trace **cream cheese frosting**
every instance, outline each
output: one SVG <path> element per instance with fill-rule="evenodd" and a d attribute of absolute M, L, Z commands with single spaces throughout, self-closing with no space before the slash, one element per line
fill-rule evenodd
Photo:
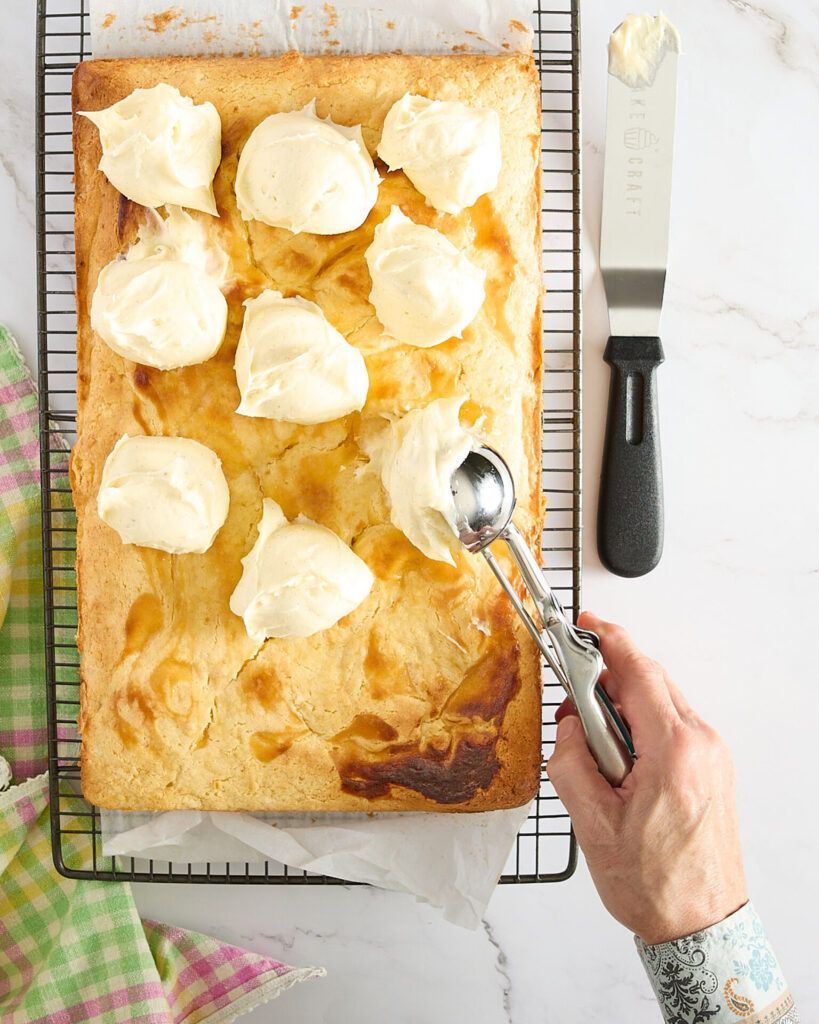
<path fill-rule="evenodd" d="M 382 481 L 390 501 L 392 521 L 420 551 L 432 559 L 455 565 L 451 548 L 457 536 L 455 526 L 456 513 L 450 482 L 453 472 L 462 464 L 473 445 L 473 438 L 459 423 L 459 411 L 467 396 L 436 400 L 424 408 L 413 410 L 391 424 L 390 433 L 382 450 L 374 459 L 380 467 Z"/>
<path fill-rule="evenodd" d="M 130 246 L 125 255 L 125 259 L 140 260 L 158 256 L 191 264 L 200 268 L 221 288 L 232 280 L 230 256 L 214 239 L 213 234 L 208 228 L 210 223 L 202 218 L 194 218 L 181 207 L 168 204 L 164 218 L 154 210 L 146 208 L 145 217 L 138 230 L 137 241 Z"/>
<path fill-rule="evenodd" d="M 254 128 L 240 155 L 235 184 L 238 207 L 244 220 L 255 220 L 292 231 L 331 235 L 353 230 L 363 223 L 376 202 L 379 179 L 363 139 L 360 125 L 348 127 L 317 117 L 314 99 L 301 110 L 271 114 Z"/>
<path fill-rule="evenodd" d="M 330 421 L 362 408 L 366 400 L 369 382 L 364 358 L 327 320 L 319 306 L 299 296 L 286 298 L 277 291 L 267 288 L 255 298 L 246 300 L 244 319 L 235 357 L 235 370 L 241 398 L 237 412 L 245 416 L 270 418 L 301 424 L 312 424 Z"/>
<path fill-rule="evenodd" d="M 100 111 L 79 111 L 99 128 L 102 153 L 99 168 L 118 191 L 135 202 L 148 207 L 175 204 L 215 215 L 217 211 L 212 185 L 214 175 L 221 159 L 221 121 L 215 106 L 208 101 L 198 105 L 170 84 L 160 83 L 151 88 L 135 90 L 125 98 Z"/>
<path fill-rule="evenodd" d="M 680 52 L 681 44 L 678 31 L 661 12 L 658 16 L 628 14 L 611 36 L 609 42 L 609 73 L 630 87 L 638 87 L 651 85 L 666 52 Z"/>
<path fill-rule="evenodd" d="M 423 96 L 407 93 L 392 106 L 385 120 L 377 153 L 392 171 L 400 168 L 433 207 L 447 213 L 456 214 L 496 187 L 501 165 L 501 138 L 499 117 L 493 109 L 472 107 L 460 102 L 431 100 Z"/>
<path fill-rule="evenodd" d="M 419 347 L 432 347 L 452 337 L 461 337 L 463 329 L 471 323 L 483 303 L 485 272 L 471 263 L 440 231 L 415 223 L 403 214 L 397 206 L 393 206 L 387 218 L 375 229 L 374 240 L 364 254 L 372 281 L 370 299 L 379 320 L 388 333 L 399 341 Z"/>
<path fill-rule="evenodd" d="M 169 207 L 169 216 L 164 220 L 153 214 L 141 229 L 137 242 L 131 246 L 124 258 L 112 261 L 100 272 L 91 305 L 90 316 L 92 328 L 114 351 L 129 360 L 164 370 L 201 363 L 212 357 L 221 345 L 226 329 L 228 306 L 220 287 L 227 277 L 229 260 L 223 251 L 208 241 L 202 225 L 180 208 Z"/>
<path fill-rule="evenodd" d="M 287 638 L 306 637 L 329 628 L 356 608 L 369 594 L 374 578 L 366 564 L 331 530 L 306 520 L 288 521 L 276 501 L 266 498 L 263 502 L 263 511 L 257 540 L 249 553 L 242 560 L 242 576 L 230 599 L 230 609 L 243 619 L 249 636 L 259 644 L 269 637 Z"/>
<path fill-rule="evenodd" d="M 106 458 L 97 499 L 99 517 L 117 532 L 124 543 L 153 548 L 172 553 L 202 553 L 208 550 L 227 516 L 229 505 L 229 491 L 218 456 L 205 445 L 189 438 L 157 436 L 131 436 L 124 434 Z"/>

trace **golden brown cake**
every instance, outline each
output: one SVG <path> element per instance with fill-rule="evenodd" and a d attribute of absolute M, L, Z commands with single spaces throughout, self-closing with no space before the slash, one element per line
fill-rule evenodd
<path fill-rule="evenodd" d="M 428 559 L 393 526 L 379 473 L 364 451 L 394 416 L 442 397 L 469 394 L 460 419 L 508 457 L 519 489 L 516 521 L 534 546 L 539 542 L 542 514 L 540 483 L 541 270 L 539 81 L 531 58 L 479 56 L 302 57 L 292 53 L 279 58 L 86 61 L 75 70 L 73 110 L 101 110 L 138 88 L 168 82 L 198 103 L 211 100 L 221 116 L 223 152 L 214 187 L 220 218 L 193 212 L 232 259 L 227 335 L 217 355 L 200 365 L 164 371 L 132 363 L 112 351 L 90 328 L 89 309 L 100 270 L 133 242 L 147 211 L 121 196 L 99 170 L 99 132 L 86 118 L 74 116 L 78 346 L 78 441 L 71 458 L 71 479 L 78 517 L 77 549 L 83 793 L 98 806 L 126 809 L 412 810 L 477 811 L 523 804 L 538 790 L 541 755 L 540 655 L 481 557 L 455 550 L 456 567 Z M 373 157 L 389 107 L 407 91 L 496 109 L 502 126 L 502 168 L 497 188 L 457 216 L 436 212 L 400 171 L 388 173 L 382 162 L 378 202 L 361 228 L 337 236 L 296 234 L 239 217 L 234 190 L 238 156 L 253 127 L 272 112 L 300 109 L 315 96 L 318 115 L 346 125 L 362 124 L 365 143 Z M 233 362 L 245 301 L 266 287 L 311 299 L 365 358 L 371 386 L 363 411 L 315 427 L 241 416 Z M 371 569 L 376 581 L 364 602 L 335 626 L 308 638 L 253 642 L 228 603 L 255 537 L 264 497 L 274 498 L 289 519 L 302 514 L 334 531 Z M 231 492 L 228 518 L 207 553 L 176 555 L 126 544 L 97 515 L 96 498 L 106 457 L 122 433 L 177 435 L 197 440 L 218 453 Z M 418 223 L 436 227 L 487 273 L 485 303 L 463 336 L 428 349 L 385 345 L 372 306 L 365 250 L 393 204 Z"/>

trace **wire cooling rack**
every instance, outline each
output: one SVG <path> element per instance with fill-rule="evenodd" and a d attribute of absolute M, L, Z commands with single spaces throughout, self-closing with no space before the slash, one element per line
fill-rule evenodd
<path fill-rule="evenodd" d="M 272 865 L 224 863 L 185 864 L 102 856 L 100 812 L 81 797 L 79 786 L 79 660 L 75 642 L 74 512 L 65 473 L 67 449 L 75 437 L 76 327 L 73 225 L 73 160 L 71 144 L 71 76 L 76 64 L 90 56 L 88 0 L 37 0 L 37 223 L 38 323 L 45 626 L 51 816 L 54 861 L 59 871 L 70 877 L 138 881 L 345 884 L 336 879 Z M 551 0 L 548 10 L 541 5 L 533 13 L 535 55 L 542 76 L 543 247 L 546 293 L 544 308 L 543 481 L 549 512 L 543 538 L 543 565 L 569 614 L 576 615 L 580 602 L 581 499 L 580 166 L 578 0 Z M 500 881 L 507 883 L 558 881 L 570 876 L 576 864 L 576 847 L 569 820 L 545 775 L 530 815 L 521 830 Z M 549 669 L 544 666 L 543 749 L 545 762 L 554 742 L 554 712 L 564 693 Z"/>

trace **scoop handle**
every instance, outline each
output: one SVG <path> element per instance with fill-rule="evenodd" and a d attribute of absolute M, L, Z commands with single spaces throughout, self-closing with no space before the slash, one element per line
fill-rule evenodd
<path fill-rule="evenodd" d="M 623 577 L 638 577 L 651 571 L 659 562 L 663 550 L 664 512 L 656 370 L 665 358 L 659 337 L 637 337 L 611 336 L 608 341 L 604 357 L 611 366 L 611 379 L 598 507 L 598 552 L 601 562 L 610 572 Z"/>
<path fill-rule="evenodd" d="M 616 710 L 598 683 L 603 666 L 602 656 L 596 646 L 587 640 L 583 631 L 579 632 L 570 622 L 520 531 L 511 522 L 500 535 L 506 542 L 536 608 L 543 627 L 552 642 L 563 671 L 558 677 L 575 706 L 586 736 L 589 748 L 602 774 L 612 786 L 619 786 L 633 767 L 634 758 L 631 737 Z"/>

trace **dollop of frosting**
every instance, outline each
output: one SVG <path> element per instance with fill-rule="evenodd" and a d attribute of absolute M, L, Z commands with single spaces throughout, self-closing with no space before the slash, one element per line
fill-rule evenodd
<path fill-rule="evenodd" d="M 242 560 L 242 576 L 230 599 L 230 610 L 243 618 L 248 635 L 259 644 L 269 637 L 288 638 L 306 637 L 329 628 L 356 608 L 368 595 L 373 583 L 373 576 L 366 564 L 331 530 L 306 520 L 288 521 L 275 501 L 265 498 L 257 539 L 252 549 Z"/>
<path fill-rule="evenodd" d="M 215 241 L 208 220 L 193 217 L 181 207 L 168 204 L 164 218 L 153 209 L 146 209 L 144 218 L 138 230 L 137 239 L 128 249 L 125 255 L 126 259 L 141 260 L 159 256 L 169 260 L 176 260 L 196 266 L 205 272 L 219 287 L 223 287 L 233 279 L 229 254 Z"/>
<path fill-rule="evenodd" d="M 131 436 L 124 434 L 106 458 L 97 499 L 97 508 L 100 518 L 117 532 L 124 543 L 157 549 L 172 553 L 202 553 L 208 550 L 227 516 L 229 504 L 229 491 L 218 456 L 209 448 L 193 439 L 161 436 Z"/>
<path fill-rule="evenodd" d="M 609 73 L 627 85 L 633 87 L 650 86 L 667 51 L 680 53 L 681 45 L 679 32 L 661 12 L 658 16 L 628 14 L 611 36 L 609 42 Z"/>
<path fill-rule="evenodd" d="M 389 334 L 399 341 L 419 347 L 432 347 L 452 337 L 461 337 L 463 329 L 471 323 L 483 303 L 485 272 L 471 263 L 440 231 L 415 223 L 403 214 L 397 206 L 393 206 L 388 217 L 376 228 L 373 241 L 364 254 L 372 281 L 370 298 L 379 320 Z"/>
<path fill-rule="evenodd" d="M 424 408 L 413 410 L 391 424 L 390 431 L 382 450 L 375 455 L 376 464 L 380 469 L 382 481 L 390 501 L 392 522 L 420 550 L 429 558 L 455 565 L 451 548 L 457 536 L 455 524 L 456 512 L 450 482 L 453 473 L 464 461 L 473 445 L 473 438 L 459 423 L 459 410 L 467 396 L 435 400 Z"/>
<path fill-rule="evenodd" d="M 313 100 L 301 110 L 271 114 L 254 128 L 240 155 L 236 178 L 236 195 L 241 217 L 292 231 L 331 235 L 353 230 L 361 225 L 376 202 L 379 179 L 362 137 L 361 126 L 348 127 L 317 117 Z"/>
<path fill-rule="evenodd" d="M 212 185 L 214 175 L 221 159 L 221 121 L 215 106 L 209 102 L 198 104 L 170 84 L 160 83 L 151 88 L 135 90 L 125 98 L 102 110 L 78 112 L 93 122 L 99 129 L 102 152 L 99 168 L 118 191 L 136 203 L 150 207 L 174 204 L 216 215 L 217 211 Z"/>
<path fill-rule="evenodd" d="M 90 317 L 93 330 L 116 352 L 127 359 L 164 370 L 201 363 L 212 357 L 221 345 L 226 329 L 228 306 L 220 287 L 228 275 L 229 259 L 223 251 L 208 240 L 203 226 L 179 208 L 171 207 L 165 220 L 154 214 L 142 227 L 136 243 L 130 247 L 124 258 L 112 261 L 100 272 L 91 305 Z"/>
<path fill-rule="evenodd" d="M 255 298 L 246 300 L 244 319 L 235 357 L 235 370 L 241 398 L 237 412 L 246 416 L 271 418 L 300 424 L 312 424 L 330 421 L 362 408 L 366 400 L 369 382 L 364 358 L 327 320 L 319 306 L 299 296 L 285 298 L 278 291 L 267 289 Z"/>
<path fill-rule="evenodd" d="M 499 116 L 493 109 L 472 107 L 460 102 L 431 100 L 423 96 L 407 93 L 392 106 L 385 120 L 377 153 L 392 171 L 400 168 L 433 207 L 447 213 L 456 214 L 496 187 L 501 165 L 501 137 Z"/>

